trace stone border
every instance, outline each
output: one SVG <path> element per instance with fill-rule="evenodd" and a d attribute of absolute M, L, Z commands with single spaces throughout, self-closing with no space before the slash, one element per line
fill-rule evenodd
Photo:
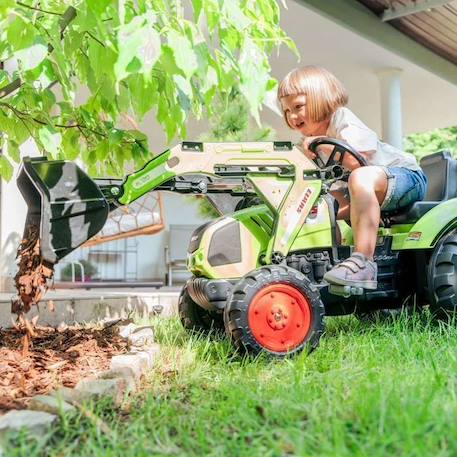
<path fill-rule="evenodd" d="M 120 335 L 130 342 L 131 351 L 129 353 L 113 356 L 110 362 L 110 369 L 100 373 L 95 377 L 81 379 L 74 388 L 61 387 L 47 395 L 39 395 L 32 398 L 28 410 L 12 410 L 0 417 L 0 443 L 9 432 L 25 428 L 31 434 L 41 435 L 52 425 L 56 423 L 61 415 L 73 412 L 82 407 L 82 403 L 91 400 L 99 400 L 104 397 L 112 397 L 116 404 L 121 404 L 124 399 L 138 388 L 142 377 L 152 369 L 160 352 L 160 346 L 154 342 L 154 332 L 152 326 L 140 326 L 130 323 L 122 326 L 118 326 Z M 0 457 L 4 454 L 0 446 Z M 109 325 L 117 325 L 115 321 L 108 324 Z"/>

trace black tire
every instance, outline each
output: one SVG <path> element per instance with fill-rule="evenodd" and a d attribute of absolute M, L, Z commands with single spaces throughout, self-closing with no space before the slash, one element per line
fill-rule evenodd
<path fill-rule="evenodd" d="M 178 309 L 180 320 L 184 328 L 191 331 L 196 331 L 208 333 L 210 330 L 216 331 L 224 329 L 224 322 L 222 313 L 206 310 L 196 303 L 191 297 L 187 289 L 187 285 L 185 285 L 182 290 L 178 302 Z"/>
<path fill-rule="evenodd" d="M 434 250 L 428 266 L 428 290 L 430 306 L 431 311 L 440 317 L 453 316 L 457 309 L 457 231 L 452 231 L 441 239 L 436 246 Z"/>
<path fill-rule="evenodd" d="M 238 349 L 254 355 L 264 352 L 276 357 L 281 357 L 297 354 L 305 349 L 310 352 L 318 346 L 320 338 L 324 330 L 324 319 L 325 309 L 318 290 L 305 275 L 290 267 L 279 265 L 269 265 L 250 272 L 235 285 L 227 301 L 227 305 L 224 311 L 224 319 L 226 332 Z M 285 346 L 284 335 L 275 330 L 283 330 L 276 327 L 276 322 L 267 323 L 268 310 L 262 317 L 263 307 L 258 320 L 253 327 L 253 314 L 249 318 L 251 305 L 253 309 L 252 313 L 259 314 L 254 307 L 263 299 L 261 294 L 266 293 L 273 297 L 270 291 L 275 293 L 276 288 L 280 293 L 283 286 L 288 290 L 295 289 L 299 295 L 299 303 L 293 297 L 289 297 L 291 305 L 299 304 L 299 313 L 295 313 L 298 317 L 287 322 L 281 321 L 282 328 L 293 332 L 293 326 L 299 327 L 300 318 L 307 313 L 309 317 L 307 325 L 303 325 L 303 330 L 296 330 L 296 332 L 304 331 L 301 336 L 300 332 L 294 340 L 294 346 L 279 350 L 271 347 L 274 346 Z M 269 347 L 260 341 L 258 328 L 263 321 L 269 339 L 274 343 Z M 277 316 L 273 311 L 273 307 L 278 305 L 273 303 L 270 310 L 277 322 Z M 280 309 L 281 316 L 287 321 L 288 316 Z M 302 305 L 305 301 L 307 310 L 303 311 Z M 294 313 L 287 311 L 293 319 Z M 287 297 L 287 293 L 282 295 Z M 297 308 L 287 308 L 291 310 Z"/>

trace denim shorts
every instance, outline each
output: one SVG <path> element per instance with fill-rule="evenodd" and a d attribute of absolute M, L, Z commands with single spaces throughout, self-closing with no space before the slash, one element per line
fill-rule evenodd
<path fill-rule="evenodd" d="M 414 202 L 423 200 L 425 196 L 427 187 L 427 178 L 422 170 L 415 170 L 399 167 L 382 167 L 387 175 L 388 185 L 386 195 L 381 207 L 381 211 L 393 211 L 405 208 L 412 205 Z"/>

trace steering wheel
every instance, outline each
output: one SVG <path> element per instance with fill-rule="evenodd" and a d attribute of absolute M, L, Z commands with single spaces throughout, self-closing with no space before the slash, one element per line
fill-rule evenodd
<path fill-rule="evenodd" d="M 368 164 L 365 158 L 358 152 L 353 149 L 349 144 L 344 141 L 327 137 L 320 137 L 311 142 L 308 149 L 316 155 L 314 162 L 321 168 L 327 168 L 334 165 L 338 165 L 344 168 L 343 161 L 346 153 L 350 155 L 357 160 L 360 166 L 367 166 Z M 316 148 L 323 145 L 329 145 L 333 146 L 333 150 L 325 163 L 319 155 Z"/>

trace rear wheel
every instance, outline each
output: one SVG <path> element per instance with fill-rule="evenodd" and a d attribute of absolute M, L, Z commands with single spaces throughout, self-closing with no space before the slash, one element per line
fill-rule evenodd
<path fill-rule="evenodd" d="M 457 309 L 457 231 L 453 231 L 441 239 L 435 248 L 429 263 L 428 270 L 428 287 L 430 306 L 435 313 L 440 316 L 444 316 L 454 314 Z"/>
<path fill-rule="evenodd" d="M 203 308 L 192 299 L 187 289 L 187 285 L 185 285 L 182 290 L 178 302 L 178 306 L 179 316 L 182 324 L 185 329 L 193 331 L 199 331 L 208 332 L 211 330 L 224 330 L 224 325 L 222 313 L 218 313 L 214 311 L 210 311 Z"/>
<path fill-rule="evenodd" d="M 296 270 L 289 267 L 277 265 L 270 265 L 253 271 L 244 277 L 235 285 L 225 307 L 224 318 L 226 331 L 238 348 L 254 354 L 264 351 L 274 356 L 280 357 L 298 353 L 305 349 L 311 351 L 317 347 L 324 328 L 324 307 L 317 289 L 306 276 Z"/>

